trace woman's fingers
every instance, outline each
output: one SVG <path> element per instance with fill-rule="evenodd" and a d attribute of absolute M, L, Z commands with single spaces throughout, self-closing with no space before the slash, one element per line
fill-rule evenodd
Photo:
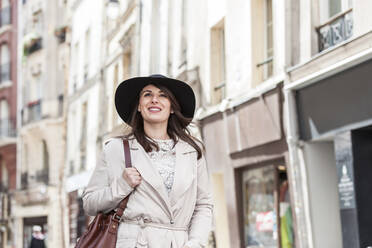
<path fill-rule="evenodd" d="M 142 179 L 140 174 L 135 168 L 131 167 L 132 168 L 125 168 L 122 175 L 124 179 L 131 187 L 135 187 L 140 184 L 141 180 Z"/>

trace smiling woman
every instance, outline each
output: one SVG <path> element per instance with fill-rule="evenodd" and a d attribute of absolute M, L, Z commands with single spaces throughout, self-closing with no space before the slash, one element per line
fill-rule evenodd
<path fill-rule="evenodd" d="M 130 194 L 128 203 L 121 220 L 118 232 L 117 248 L 149 247 L 154 248 L 199 248 L 206 247 L 212 220 L 212 206 L 208 174 L 205 159 L 202 153 L 203 144 L 190 134 L 187 128 L 193 118 L 195 107 L 195 97 L 191 87 L 184 82 L 159 75 L 154 75 L 147 77 L 139 77 L 126 80 L 118 86 L 115 96 L 115 103 L 119 116 L 133 129 L 128 136 L 112 139 L 107 142 L 104 148 L 101 162 L 97 165 L 83 196 L 85 211 L 91 215 L 95 215 L 99 212 L 108 212 L 115 208 L 121 200 Z M 124 168 L 123 139 L 129 139 L 133 165 L 133 168 Z"/>
<path fill-rule="evenodd" d="M 140 97 L 138 107 L 138 112 L 141 112 L 142 117 L 144 121 L 144 129 L 152 132 L 152 128 L 149 128 L 149 125 L 155 125 L 159 127 L 164 129 L 163 125 L 165 125 L 165 131 L 168 122 L 169 116 L 173 111 L 171 111 L 171 104 L 167 94 L 162 91 L 162 90 L 151 84 L 144 87 L 140 94 Z M 157 137 L 155 136 L 160 134 L 156 132 L 153 134 L 154 138 L 163 139 L 169 139 L 169 137 Z M 163 134 L 167 136 L 166 132 Z"/>

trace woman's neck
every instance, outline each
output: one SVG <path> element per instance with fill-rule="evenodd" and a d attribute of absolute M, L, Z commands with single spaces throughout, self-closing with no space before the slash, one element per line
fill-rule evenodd
<path fill-rule="evenodd" d="M 147 136 L 153 139 L 163 140 L 170 139 L 170 138 L 167 132 L 167 125 L 156 125 L 144 123 L 144 131 L 146 135 Z"/>

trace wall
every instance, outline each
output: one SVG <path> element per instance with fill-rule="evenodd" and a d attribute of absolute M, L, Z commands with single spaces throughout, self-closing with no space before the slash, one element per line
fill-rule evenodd
<path fill-rule="evenodd" d="M 319 142 L 317 143 L 306 143 L 303 150 L 304 156 L 304 162 L 307 170 L 309 199 L 313 236 L 314 247 L 319 247 L 338 248 L 342 247 L 341 225 L 340 218 L 338 192 L 338 182 L 333 142 Z"/>

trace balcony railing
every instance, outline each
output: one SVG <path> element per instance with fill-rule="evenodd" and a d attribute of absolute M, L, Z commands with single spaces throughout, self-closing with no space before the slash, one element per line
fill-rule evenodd
<path fill-rule="evenodd" d="M 11 68 L 11 64 L 9 63 L 5 63 L 0 65 L 0 85 L 3 82 L 9 81 L 10 79 Z"/>
<path fill-rule="evenodd" d="M 14 119 L 0 119 L 0 138 L 9 137 L 14 137 L 16 136 L 15 121 Z"/>
<path fill-rule="evenodd" d="M 353 32 L 353 22 L 352 9 L 350 9 L 333 17 L 325 23 L 316 28 L 318 34 L 319 50 L 320 52 L 336 45 L 348 39 L 352 36 Z"/>
<path fill-rule="evenodd" d="M 11 22 L 11 8 L 9 5 L 8 7 L 2 8 L 0 14 L 1 15 L 0 20 L 0 26 L 9 25 Z"/>

